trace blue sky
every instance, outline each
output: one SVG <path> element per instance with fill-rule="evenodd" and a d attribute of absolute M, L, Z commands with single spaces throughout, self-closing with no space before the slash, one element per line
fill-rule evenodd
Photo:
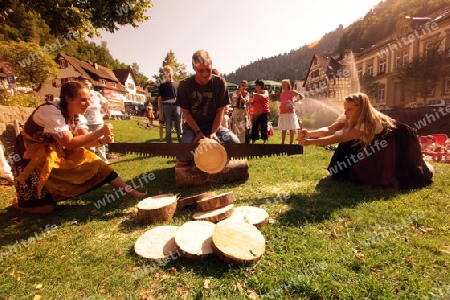
<path fill-rule="evenodd" d="M 335 30 L 341 23 L 345 27 L 362 17 L 381 0 L 280 0 L 276 1 L 262 0 L 153 0 L 153 7 L 146 12 L 151 18 L 136 28 L 127 26 L 112 34 L 102 31 L 102 37 L 93 39 L 98 44 L 102 41 L 106 41 L 111 54 L 120 61 L 129 64 L 136 62 L 140 67 L 140 72 L 150 78 L 156 73 L 168 51 L 173 51 L 178 61 L 186 65 L 188 72 L 192 72 L 190 61 L 193 52 L 199 49 L 207 49 L 213 59 L 213 67 L 224 73 L 231 73 L 241 66 L 264 57 L 269 57 L 297 49 L 319 39 L 326 33 Z"/>

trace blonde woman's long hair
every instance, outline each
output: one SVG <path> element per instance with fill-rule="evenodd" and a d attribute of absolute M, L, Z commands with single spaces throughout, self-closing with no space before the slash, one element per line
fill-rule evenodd
<path fill-rule="evenodd" d="M 390 117 L 382 113 L 374 108 L 371 103 L 367 95 L 363 93 L 355 93 L 347 96 L 344 100 L 354 103 L 359 109 L 359 114 L 355 116 L 357 118 L 346 123 L 347 129 L 356 127 L 357 128 L 361 128 L 361 125 L 364 124 L 364 131 L 360 137 L 358 141 L 356 141 L 356 145 L 366 146 L 371 143 L 374 138 L 376 134 L 376 127 L 377 123 L 380 123 L 386 133 L 390 131 L 390 129 L 395 127 Z"/>

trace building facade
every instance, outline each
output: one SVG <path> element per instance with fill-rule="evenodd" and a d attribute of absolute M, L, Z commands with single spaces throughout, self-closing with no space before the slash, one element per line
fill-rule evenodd
<path fill-rule="evenodd" d="M 330 102 L 340 102 L 351 92 L 360 91 L 368 94 L 374 106 L 380 109 L 394 107 L 412 107 L 426 105 L 430 103 L 450 103 L 450 7 L 424 17 L 404 17 L 397 21 L 395 31 L 384 40 L 371 47 L 353 55 L 349 53 L 345 54 L 314 54 L 304 84 L 306 97 L 317 99 L 326 99 Z M 434 62 L 434 66 L 423 64 L 432 54 L 439 58 L 438 63 Z M 417 78 L 412 81 L 410 72 L 415 64 Z M 439 71 L 427 75 L 427 69 L 434 70 Z M 421 60 L 422 70 L 417 70 L 417 66 Z"/>
<path fill-rule="evenodd" d="M 427 75 L 425 69 L 432 66 L 423 66 L 417 75 L 422 77 L 422 82 L 414 80 L 415 87 L 407 82 L 411 76 L 405 76 L 404 72 L 413 72 L 412 65 L 418 66 L 432 55 L 439 55 L 441 65 L 437 68 L 443 68 L 450 63 L 450 7 L 429 16 L 423 17 L 405 17 L 397 21 L 395 32 L 385 40 L 355 55 L 356 68 L 361 82 L 361 91 L 370 95 L 375 106 L 399 107 L 420 106 L 432 101 L 450 99 L 450 73 L 442 72 L 436 77 Z"/>

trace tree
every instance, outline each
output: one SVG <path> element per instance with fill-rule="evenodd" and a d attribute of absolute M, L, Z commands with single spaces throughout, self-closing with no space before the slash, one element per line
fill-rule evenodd
<path fill-rule="evenodd" d="M 0 60 L 10 62 L 15 70 L 16 81 L 22 85 L 30 87 L 34 90 L 37 91 L 43 83 L 50 82 L 56 78 L 58 73 L 58 66 L 51 56 L 40 48 L 39 45 L 33 43 L 19 42 L 13 42 L 11 41 L 7 43 L 0 43 Z"/>
<path fill-rule="evenodd" d="M 155 79 L 157 85 L 158 85 L 166 80 L 165 79 L 163 72 L 163 67 L 166 65 L 170 65 L 172 68 L 174 72 L 174 81 L 178 82 L 186 78 L 187 77 L 186 66 L 177 62 L 174 52 L 170 50 L 166 55 L 165 59 L 163 60 L 162 67 L 159 68 L 159 74 L 152 77 Z"/>
<path fill-rule="evenodd" d="M 77 31 L 83 34 L 86 33 L 91 36 L 98 33 L 97 29 L 104 29 L 110 32 L 114 32 L 118 30 L 120 25 L 129 25 L 136 27 L 149 18 L 145 14 L 146 10 L 152 6 L 150 0 L 116 0 L 112 1 L 96 0 L 71 1 L 63 0 L 56 0 L 52 1 L 42 0 L 21 0 L 20 3 L 26 11 L 34 13 L 42 18 L 49 27 L 52 34 L 65 36 L 67 33 Z M 3 25 L 17 8 L 17 0 L 3 0 L 0 5 L 0 24 Z"/>
<path fill-rule="evenodd" d="M 415 57 L 409 62 L 403 65 L 398 71 L 396 78 L 399 79 L 402 84 L 404 91 L 410 94 L 413 98 L 422 97 L 425 101 L 428 96 L 435 88 L 440 80 L 449 74 L 450 68 L 449 62 L 444 52 L 440 50 L 440 46 L 438 42 L 433 48 L 430 48 L 420 56 Z"/>
<path fill-rule="evenodd" d="M 131 70 L 132 69 L 136 79 L 137 83 L 138 84 L 143 87 L 148 82 L 148 78 L 138 70 L 140 69 L 139 65 L 135 62 L 133 62 L 131 66 Z"/>

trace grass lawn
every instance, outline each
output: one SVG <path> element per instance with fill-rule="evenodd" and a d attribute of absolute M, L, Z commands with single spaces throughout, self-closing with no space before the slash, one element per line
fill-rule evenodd
<path fill-rule="evenodd" d="M 130 182 L 145 173 L 153 173 L 156 178 L 143 184 L 149 196 L 165 193 L 178 193 L 188 196 L 208 191 L 225 192 L 233 191 L 236 197 L 236 205 L 251 205 L 266 208 L 272 220 L 262 231 L 266 241 L 266 251 L 261 260 L 251 266 L 241 267 L 230 265 L 215 257 L 202 262 L 193 262 L 174 256 L 170 259 L 156 263 L 138 257 L 133 250 L 136 239 L 145 232 L 157 225 L 181 225 L 192 217 L 193 210 L 185 209 L 171 221 L 150 226 L 143 226 L 136 222 L 134 206 L 140 199 L 121 198 L 99 209 L 93 204 L 114 191 L 109 185 L 59 204 L 55 212 L 47 216 L 28 215 L 11 208 L 10 203 L 14 193 L 14 188 L 0 186 L 0 299 L 9 299 L 450 299 L 450 208 L 449 193 L 450 164 L 434 164 L 436 172 L 433 184 L 425 189 L 406 191 L 384 190 L 333 180 L 321 180 L 332 153 L 320 147 L 306 147 L 303 155 L 249 160 L 250 179 L 246 182 L 180 189 L 175 188 L 174 159 L 125 155 L 111 165 L 126 180 Z M 136 121 L 109 121 L 114 124 L 116 141 L 124 142 L 159 141 L 158 129 L 145 130 L 138 127 Z M 282 133 L 275 131 L 275 135 L 269 139 L 269 143 L 280 143 Z"/>

